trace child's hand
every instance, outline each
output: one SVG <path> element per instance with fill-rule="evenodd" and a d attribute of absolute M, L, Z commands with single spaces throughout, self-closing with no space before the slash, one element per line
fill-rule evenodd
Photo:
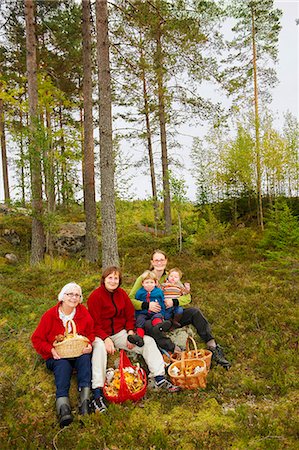
<path fill-rule="evenodd" d="M 189 293 L 191 286 L 189 285 L 191 284 L 187 282 L 185 283 L 184 284 L 186 291 L 188 291 Z"/>
<path fill-rule="evenodd" d="M 158 302 L 153 301 L 152 300 L 149 304 L 148 312 L 149 311 L 156 313 L 160 312 L 161 311 L 161 307 Z"/>

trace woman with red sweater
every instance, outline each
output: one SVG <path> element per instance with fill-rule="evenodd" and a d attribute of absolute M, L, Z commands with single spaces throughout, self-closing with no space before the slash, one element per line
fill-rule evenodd
<path fill-rule="evenodd" d="M 56 406 L 61 428 L 62 427 L 69 425 L 73 420 L 69 399 L 69 393 L 71 376 L 74 368 L 77 372 L 78 389 L 80 394 L 80 405 L 79 410 L 81 414 L 90 414 L 91 363 L 91 356 L 92 348 L 91 344 L 94 340 L 94 327 L 93 320 L 86 308 L 81 304 L 82 300 L 82 291 L 80 286 L 75 283 L 69 283 L 63 287 L 58 296 L 59 303 L 44 313 L 38 325 L 31 338 L 33 346 L 46 362 L 47 368 L 53 372 L 55 377 L 56 391 Z M 90 342 L 84 349 L 81 356 L 74 358 L 61 358 L 53 346 L 53 343 L 59 335 L 63 335 L 67 321 L 72 319 L 76 323 L 77 333 L 87 337 Z"/>
<path fill-rule="evenodd" d="M 93 404 L 96 412 L 105 412 L 107 408 L 103 399 L 103 388 L 106 376 L 107 354 L 113 354 L 118 349 L 123 349 L 130 350 L 142 355 L 149 368 L 150 376 L 154 377 L 156 388 L 164 389 L 170 392 L 175 392 L 180 389 L 176 386 L 172 385 L 169 381 L 165 379 L 165 372 L 163 358 L 153 338 L 149 336 L 144 336 L 144 347 L 137 347 L 128 341 L 128 336 L 134 334 L 135 323 L 134 308 L 130 299 L 127 294 L 120 286 L 122 277 L 120 268 L 112 266 L 105 269 L 102 275 L 101 281 L 101 285 L 90 294 L 87 302 L 89 312 L 94 321 L 96 337 L 93 344 L 92 365 L 92 388 L 94 397 Z"/>

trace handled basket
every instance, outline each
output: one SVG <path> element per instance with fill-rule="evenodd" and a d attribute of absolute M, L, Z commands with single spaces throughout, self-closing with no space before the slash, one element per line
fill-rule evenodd
<path fill-rule="evenodd" d="M 165 353 L 163 354 L 163 358 L 166 364 L 170 364 L 173 362 L 181 361 L 182 353 L 184 353 L 185 359 L 194 359 L 192 358 L 200 359 L 204 360 L 206 364 L 207 370 L 208 372 L 211 366 L 212 352 L 206 349 L 198 349 L 195 341 L 192 336 L 188 336 L 186 342 L 186 349 L 184 352 L 169 354 L 170 353 Z M 192 351 L 190 348 L 190 342 L 192 342 L 194 348 Z"/>
<path fill-rule="evenodd" d="M 207 370 L 205 361 L 202 359 L 185 359 L 185 352 L 182 352 L 181 361 L 173 362 L 168 369 L 168 373 L 173 384 L 179 386 L 184 389 L 206 388 L 207 380 Z"/>
<path fill-rule="evenodd" d="M 77 334 L 76 325 L 73 320 L 67 320 L 65 328 L 65 339 L 60 342 L 54 341 L 53 346 L 61 358 L 72 358 L 76 357 L 81 356 L 84 348 L 88 345 L 89 341 L 87 337 Z M 70 333 L 68 330 L 68 326 L 69 322 L 71 324 L 72 330 Z"/>
<path fill-rule="evenodd" d="M 116 403 L 122 403 L 128 400 L 137 401 L 142 398 L 145 394 L 147 385 L 147 379 L 146 372 L 141 368 L 137 366 L 133 366 L 125 351 L 120 349 L 120 360 L 119 364 L 120 378 L 120 386 L 117 395 L 111 395 L 109 392 L 109 386 L 106 379 L 106 381 L 103 388 L 103 392 L 106 399 L 111 402 Z M 142 388 L 135 392 L 131 392 L 126 382 L 124 373 L 124 369 L 128 367 L 134 369 L 135 373 L 137 372 L 138 376 L 142 383 Z"/>

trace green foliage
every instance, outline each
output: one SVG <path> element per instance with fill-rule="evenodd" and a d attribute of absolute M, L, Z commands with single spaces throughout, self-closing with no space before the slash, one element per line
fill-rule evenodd
<path fill-rule="evenodd" d="M 265 253 L 270 255 L 272 250 L 276 251 L 287 250 L 291 248 L 299 246 L 299 223 L 297 218 L 293 216 L 291 211 L 286 202 L 277 200 L 272 210 L 270 210 L 266 219 L 266 226 L 264 235 L 260 242 L 260 246 L 265 252 Z"/>
<path fill-rule="evenodd" d="M 192 247 L 196 253 L 200 254 L 211 255 L 219 252 L 222 247 L 223 242 L 222 242 L 230 226 L 229 224 L 224 224 L 219 221 L 216 217 L 211 208 L 208 206 L 202 209 L 202 217 L 198 220 L 196 233 L 186 238 L 187 246 Z"/>

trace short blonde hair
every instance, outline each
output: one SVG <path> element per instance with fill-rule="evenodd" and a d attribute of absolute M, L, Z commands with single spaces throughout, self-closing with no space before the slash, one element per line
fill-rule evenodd
<path fill-rule="evenodd" d="M 153 271 L 147 270 L 141 275 L 141 278 L 142 282 L 147 279 L 152 279 L 156 281 L 157 281 L 157 277 L 155 273 Z"/>
<path fill-rule="evenodd" d="M 183 274 L 182 275 L 182 271 L 178 268 L 175 267 L 175 268 L 170 269 L 168 272 L 168 277 L 172 272 L 176 272 L 178 273 L 180 278 L 181 278 Z"/>
<path fill-rule="evenodd" d="M 80 294 L 80 303 L 82 303 L 83 299 L 82 293 L 82 289 L 81 286 L 80 286 L 74 282 L 70 282 L 63 287 L 58 295 L 58 301 L 63 301 L 63 296 L 69 291 L 74 288 L 76 288 L 79 290 Z"/>

